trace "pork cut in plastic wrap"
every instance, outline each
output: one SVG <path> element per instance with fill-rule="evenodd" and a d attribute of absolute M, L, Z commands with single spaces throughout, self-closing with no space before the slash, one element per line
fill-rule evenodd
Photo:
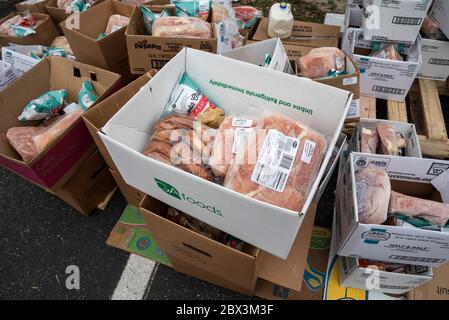
<path fill-rule="evenodd" d="M 244 146 L 245 140 L 257 124 L 257 120 L 252 118 L 244 117 L 229 116 L 224 119 L 219 128 L 212 149 L 209 164 L 213 172 L 216 177 L 225 177 L 230 165 L 233 161 L 236 153 Z"/>
<path fill-rule="evenodd" d="M 424 219 L 441 227 L 446 225 L 449 219 L 449 204 L 442 203 L 434 201 L 409 196 L 393 191 L 391 193 L 389 205 L 389 213 L 392 214 L 399 213 L 411 217 L 416 217 Z"/>
<path fill-rule="evenodd" d="M 129 23 L 130 18 L 128 17 L 117 14 L 113 14 L 115 15 L 111 15 L 108 21 L 105 33 L 108 35 L 128 25 Z"/>
<path fill-rule="evenodd" d="M 299 65 L 299 72 L 302 77 L 313 78 L 318 78 L 325 77 L 331 71 L 335 71 L 340 73 L 345 71 L 346 68 L 345 63 L 345 55 L 342 51 L 337 48 L 331 47 L 314 48 L 306 55 L 300 58 Z"/>
<path fill-rule="evenodd" d="M 179 168 L 192 174 L 211 181 L 213 177 L 207 166 L 208 161 L 217 130 L 209 127 L 197 121 L 196 122 L 187 115 L 172 114 L 160 120 L 156 126 L 147 146 L 144 150 L 143 154 L 154 159 Z"/>
<path fill-rule="evenodd" d="M 207 22 L 200 18 L 194 17 L 175 17 L 171 16 L 169 17 L 161 17 L 155 20 L 153 24 L 152 31 L 152 36 L 169 37 L 177 37 L 200 38 L 211 38 L 211 25 Z"/>
<path fill-rule="evenodd" d="M 387 174 L 384 170 L 371 166 L 359 170 L 355 175 L 358 215 L 360 223 L 367 224 L 383 224 L 387 219 L 388 205 L 390 196 L 391 188 L 390 180 Z"/>
<path fill-rule="evenodd" d="M 304 202 L 320 168 L 327 147 L 327 143 L 322 135 L 295 121 L 281 115 L 266 115 L 259 122 L 256 128 L 248 137 L 247 144 L 242 152 L 237 154 L 225 177 L 224 186 L 228 188 L 258 200 L 291 210 L 298 211 L 302 209 Z"/>
<path fill-rule="evenodd" d="M 39 154 L 39 152 L 33 140 L 33 137 L 38 134 L 45 130 L 45 127 L 13 127 L 8 129 L 6 133 L 6 137 L 9 143 L 17 152 L 22 158 L 26 162 L 30 161 Z"/>
<path fill-rule="evenodd" d="M 361 152 L 366 153 L 376 154 L 377 153 L 377 149 L 379 142 L 379 138 L 378 134 L 377 129 L 373 129 L 363 128 L 361 130 L 361 138 L 360 142 L 361 148 Z"/>
<path fill-rule="evenodd" d="M 67 38 L 64 36 L 57 36 L 52 42 L 51 46 L 54 47 L 62 49 L 68 54 L 73 56 L 74 55 L 69 43 L 68 42 Z"/>
<path fill-rule="evenodd" d="M 0 34 L 3 35 L 10 36 L 14 36 L 13 30 L 12 27 L 20 22 L 22 18 L 20 15 L 15 15 L 1 24 L 0 27 Z"/>
<path fill-rule="evenodd" d="M 396 45 L 389 45 L 371 54 L 370 56 L 383 59 L 399 61 L 403 61 L 404 60 L 402 56 L 400 55 L 395 46 Z"/>
<path fill-rule="evenodd" d="M 67 129 L 79 118 L 80 118 L 83 111 L 79 108 L 67 114 L 66 114 L 61 117 L 50 126 L 45 128 L 45 130 L 33 136 L 33 141 L 39 153 L 43 151 L 47 145 L 48 145 L 56 139 Z"/>
<path fill-rule="evenodd" d="M 387 124 L 379 124 L 381 125 L 377 125 L 377 131 L 380 138 L 381 146 L 382 153 L 388 155 L 397 155 L 398 151 L 398 147 L 397 142 L 396 133 L 394 129 L 391 125 Z"/>

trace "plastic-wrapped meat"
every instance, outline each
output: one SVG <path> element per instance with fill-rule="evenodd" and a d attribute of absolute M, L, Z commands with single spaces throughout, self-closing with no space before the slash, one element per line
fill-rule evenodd
<path fill-rule="evenodd" d="M 249 27 L 251 26 L 247 25 L 252 19 L 255 19 L 262 16 L 262 13 L 257 9 L 251 6 L 235 6 L 237 7 L 233 7 L 235 18 L 241 20 L 243 23 L 243 27 Z"/>
<path fill-rule="evenodd" d="M 230 165 L 233 161 L 234 157 L 238 150 L 236 149 L 241 149 L 244 145 L 245 140 L 253 129 L 257 124 L 257 120 L 250 118 L 242 117 L 228 116 L 221 124 L 218 130 L 212 149 L 209 164 L 213 172 L 216 177 L 225 177 Z"/>
<path fill-rule="evenodd" d="M 376 129 L 361 128 L 361 142 L 360 140 L 361 147 L 361 152 L 366 153 L 376 154 L 379 141 L 379 137 Z"/>
<path fill-rule="evenodd" d="M 298 211 L 302 208 L 311 186 L 320 167 L 327 145 L 326 141 L 323 136 L 289 118 L 279 115 L 263 116 L 255 129 L 250 133 L 244 150 L 237 154 L 225 177 L 224 186 L 258 200 L 291 210 Z"/>
<path fill-rule="evenodd" d="M 391 186 L 389 178 L 387 174 L 384 170 L 371 166 L 369 166 L 358 171 L 355 176 L 357 204 L 359 221 L 364 224 L 383 224 L 387 219 L 388 205 L 390 196 Z"/>
<path fill-rule="evenodd" d="M 161 17 L 155 20 L 153 24 L 152 31 L 152 36 L 167 37 L 177 37 L 200 38 L 211 38 L 211 27 L 209 23 L 200 18 L 194 17 L 175 17 L 171 16 L 169 17 Z"/>
<path fill-rule="evenodd" d="M 154 159 L 179 168 L 192 174 L 207 180 L 212 180 L 212 175 L 210 171 L 207 167 L 207 161 L 208 161 L 217 130 L 200 123 L 199 121 L 193 121 L 188 115 L 172 114 L 162 119 L 155 125 L 153 133 L 148 143 L 142 154 Z"/>
<path fill-rule="evenodd" d="M 342 51 L 337 48 L 331 47 L 314 48 L 306 55 L 300 58 L 299 67 L 300 75 L 304 77 L 311 78 L 319 78 L 324 77 L 331 71 L 336 71 L 340 73 L 345 71 L 346 67 L 345 62 L 345 55 Z"/>
<path fill-rule="evenodd" d="M 129 23 L 130 18 L 128 17 L 117 14 L 113 14 L 115 15 L 111 15 L 108 21 L 105 33 L 108 35 L 128 25 Z"/>
<path fill-rule="evenodd" d="M 421 28 L 423 32 L 427 35 L 434 34 L 436 34 L 440 32 L 439 25 L 428 16 L 427 15 L 424 19 L 423 23 Z"/>
<path fill-rule="evenodd" d="M 389 213 L 392 214 L 399 213 L 411 217 L 418 217 L 426 220 L 441 227 L 446 225 L 449 219 L 449 204 L 442 203 L 434 201 L 409 196 L 393 191 L 391 193 L 389 205 Z"/>
<path fill-rule="evenodd" d="M 53 47 L 59 48 L 64 50 L 64 52 L 73 56 L 74 55 L 69 43 L 68 42 L 67 38 L 64 36 L 57 36 L 53 41 L 51 45 Z"/>
<path fill-rule="evenodd" d="M 29 162 L 30 161 L 39 154 L 39 152 L 32 138 L 46 129 L 43 127 L 14 127 L 7 130 L 6 137 L 11 146 L 16 150 L 25 162 Z"/>
<path fill-rule="evenodd" d="M 0 25 L 0 34 L 3 35 L 10 36 L 14 36 L 13 30 L 12 27 L 20 22 L 22 18 L 20 15 L 16 15 L 11 18 L 7 20 Z"/>
<path fill-rule="evenodd" d="M 400 55 L 395 46 L 396 45 L 389 45 L 385 47 L 376 52 L 372 53 L 370 56 L 378 58 L 390 60 L 402 61 L 404 60 L 402 56 Z"/>
<path fill-rule="evenodd" d="M 379 124 L 381 125 L 377 125 L 377 131 L 380 138 L 381 146 L 382 153 L 386 155 L 396 155 L 398 154 L 398 150 L 397 139 L 395 131 L 391 125 L 387 124 Z"/>
<path fill-rule="evenodd" d="M 56 139 L 80 117 L 83 111 L 79 108 L 61 117 L 51 125 L 45 128 L 45 130 L 40 133 L 33 136 L 33 141 L 39 153 L 43 151 L 47 145 L 48 145 Z"/>

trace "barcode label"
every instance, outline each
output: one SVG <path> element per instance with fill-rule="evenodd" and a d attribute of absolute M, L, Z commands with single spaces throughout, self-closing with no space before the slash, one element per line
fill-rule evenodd
<path fill-rule="evenodd" d="M 444 259 L 428 258 L 409 256 L 391 255 L 389 258 L 391 259 L 405 261 L 419 262 L 426 263 L 441 263 L 447 260 Z"/>
<path fill-rule="evenodd" d="M 152 68 L 156 69 L 160 69 L 170 60 L 157 60 L 153 59 L 151 62 Z"/>
<path fill-rule="evenodd" d="M 422 22 L 422 18 L 408 17 L 406 17 L 394 16 L 392 22 L 393 24 L 410 25 L 420 25 Z"/>
<path fill-rule="evenodd" d="M 232 148 L 233 154 L 237 154 L 244 146 L 249 136 L 253 129 L 254 128 L 247 128 L 239 127 L 235 129 L 234 135 L 234 139 Z"/>
<path fill-rule="evenodd" d="M 405 93 L 405 89 L 396 88 L 386 87 L 382 86 L 374 85 L 372 90 L 378 92 L 386 93 L 391 94 L 402 95 Z"/>
<path fill-rule="evenodd" d="M 306 162 L 304 163 L 310 164 L 316 145 L 316 143 L 312 141 L 308 140 L 305 140 L 304 146 L 301 158 L 301 161 Z"/>
<path fill-rule="evenodd" d="M 251 180 L 254 182 L 278 192 L 283 192 L 296 157 L 299 146 L 299 140 L 286 136 L 275 130 L 271 129 L 268 133 L 265 139 L 255 167 L 251 176 Z"/>
<path fill-rule="evenodd" d="M 449 66 L 449 60 L 445 59 L 430 58 L 428 63 L 431 64 L 438 65 Z"/>
<path fill-rule="evenodd" d="M 404 290 L 408 290 L 414 288 L 411 286 L 401 286 L 393 285 L 379 284 L 379 288 L 382 289 L 391 289 Z"/>
<path fill-rule="evenodd" d="M 244 127 L 249 128 L 247 127 L 252 127 L 253 121 L 254 120 L 246 118 L 240 117 L 234 117 L 232 120 L 232 127 Z"/>

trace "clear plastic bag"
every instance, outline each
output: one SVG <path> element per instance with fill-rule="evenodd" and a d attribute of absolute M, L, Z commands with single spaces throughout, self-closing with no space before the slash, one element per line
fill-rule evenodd
<path fill-rule="evenodd" d="M 342 51 L 337 48 L 331 47 L 314 48 L 306 55 L 300 58 L 299 65 L 299 71 L 301 76 L 313 79 L 318 78 L 326 77 L 333 73 L 338 74 L 342 74 L 346 69 L 345 59 L 346 59 L 345 55 Z"/>
<path fill-rule="evenodd" d="M 160 17 L 153 23 L 152 30 L 152 35 L 162 37 L 175 37 L 198 38 L 202 38 L 206 39 L 211 38 L 211 25 L 202 19 L 193 17 Z"/>

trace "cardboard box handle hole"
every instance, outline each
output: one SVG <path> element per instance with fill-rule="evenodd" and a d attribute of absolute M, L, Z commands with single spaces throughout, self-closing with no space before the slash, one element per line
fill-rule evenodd
<path fill-rule="evenodd" d="M 211 258 L 212 256 L 208 253 L 206 252 L 196 248 L 190 245 L 183 242 L 182 245 L 194 251 Z"/>

